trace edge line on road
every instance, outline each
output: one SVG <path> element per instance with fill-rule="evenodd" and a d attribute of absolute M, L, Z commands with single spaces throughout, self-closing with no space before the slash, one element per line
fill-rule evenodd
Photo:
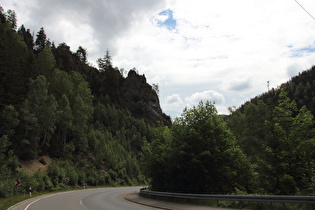
<path fill-rule="evenodd" d="M 26 210 L 34 203 L 40 200 L 41 199 L 38 199 L 28 204 L 24 209 L 25 210 Z"/>
<path fill-rule="evenodd" d="M 132 199 L 127 198 L 128 195 L 135 193 L 137 193 L 137 191 L 133 192 L 132 192 L 124 194 L 123 197 L 126 201 L 139 205 L 151 207 L 159 209 L 170 210 L 178 210 L 174 208 L 172 208 L 166 207 L 166 206 L 150 204 L 150 203 L 136 201 Z"/>

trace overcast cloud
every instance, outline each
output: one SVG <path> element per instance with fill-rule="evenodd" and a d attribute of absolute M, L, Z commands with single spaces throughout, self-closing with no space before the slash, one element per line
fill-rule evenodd
<path fill-rule="evenodd" d="M 108 47 L 112 55 L 114 65 L 127 70 L 136 67 L 139 73 L 145 74 L 149 83 L 159 83 L 160 99 L 163 111 L 174 117 L 182 113 L 183 107 L 197 105 L 200 100 L 215 101 L 219 113 L 227 113 L 227 106 L 238 106 L 253 97 L 267 91 L 267 81 L 270 81 L 270 88 L 275 88 L 293 76 L 315 64 L 315 21 L 293 0 L 222 0 L 158 0 L 53 0 L 15 0 L 3 0 L 1 5 L 5 10 L 12 9 L 17 11 L 19 25 L 23 24 L 36 33 L 43 26 L 49 38 L 57 44 L 64 42 L 71 46 L 71 50 L 75 51 L 80 45 L 87 49 L 89 61 L 95 64 L 96 59 L 103 56 Z M 314 0 L 297 0 L 309 13 L 315 16 L 315 7 Z"/>

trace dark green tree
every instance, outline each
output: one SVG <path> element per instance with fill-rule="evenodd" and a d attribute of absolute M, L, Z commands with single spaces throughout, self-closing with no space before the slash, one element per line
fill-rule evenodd
<path fill-rule="evenodd" d="M 151 176 L 153 189 L 169 191 L 197 193 L 227 193 L 235 191 L 237 189 L 248 190 L 251 178 L 251 173 L 249 161 L 235 141 L 235 137 L 231 133 L 222 119 L 218 114 L 214 105 L 209 102 L 204 103 L 200 102 L 198 106 L 190 109 L 185 109 L 181 117 L 175 119 L 171 129 L 172 133 L 172 142 L 157 140 L 152 142 L 151 150 L 158 148 L 167 151 L 165 155 L 158 158 L 155 156 L 149 157 L 152 163 L 148 168 Z M 163 176 L 156 170 L 162 170 Z M 149 146 L 147 150 L 151 151 Z M 153 159 L 157 158 L 157 162 Z"/>
<path fill-rule="evenodd" d="M 12 177 L 12 172 L 9 168 L 7 164 L 7 152 L 10 145 L 11 144 L 8 139 L 6 135 L 0 137 L 0 184 L 1 182 L 0 189 L 0 198 L 5 197 L 6 197 L 12 194 L 14 189 L 13 190 Z"/>
<path fill-rule="evenodd" d="M 112 56 L 111 58 L 110 53 L 108 49 L 107 48 L 105 56 L 102 58 L 98 58 L 97 61 L 99 68 L 100 71 L 104 71 L 110 68 L 113 68 L 112 63 Z"/>
<path fill-rule="evenodd" d="M 294 194 L 305 189 L 314 189 L 311 184 L 314 176 L 312 169 L 313 161 L 312 162 L 313 153 L 310 148 L 314 148 L 314 140 L 313 117 L 310 111 L 304 105 L 300 110 L 295 102 L 289 98 L 287 93 L 284 88 L 280 88 L 277 94 L 273 95 L 274 98 L 270 97 L 265 98 L 266 103 L 261 99 L 255 101 L 255 103 L 248 103 L 241 109 L 234 111 L 232 115 L 228 119 L 228 123 L 237 137 L 237 141 L 245 152 L 250 158 L 255 170 L 255 183 L 253 191 L 261 193 L 288 194 Z"/>
<path fill-rule="evenodd" d="M 201 192 L 208 192 L 223 193 L 232 192 L 237 188 L 245 190 L 250 182 L 250 165 L 247 158 L 236 143 L 235 138 L 231 133 L 219 115 L 214 105 L 209 102 L 204 103 L 200 102 L 198 106 L 191 109 L 185 109 L 181 117 L 175 119 L 172 129 L 174 137 L 175 150 L 177 167 L 175 182 L 175 186 L 176 191 Z"/>
<path fill-rule="evenodd" d="M 15 131 L 18 125 L 19 125 L 19 121 L 18 116 L 19 114 L 13 105 L 7 105 L 1 110 L 0 115 L 0 131 L 1 135 L 5 135 L 8 137 L 12 137 L 15 133 Z"/>
<path fill-rule="evenodd" d="M 77 150 L 81 151 L 85 151 L 88 146 L 87 133 L 89 126 L 89 122 L 92 116 L 94 110 L 93 103 L 93 96 L 89 87 L 89 85 L 84 79 L 82 75 L 76 72 L 72 71 L 70 75 L 71 75 L 72 82 L 74 85 L 74 90 L 73 95 L 70 102 L 73 115 L 73 131 L 76 137 L 75 145 Z"/>
<path fill-rule="evenodd" d="M 87 63 L 87 53 L 86 49 L 85 49 L 81 46 L 79 46 L 77 52 L 76 50 L 76 55 L 79 59 L 81 62 L 86 63 Z"/>
<path fill-rule="evenodd" d="M 72 128 L 73 124 L 73 117 L 74 119 L 68 98 L 64 93 L 59 101 L 58 112 L 58 120 L 56 124 L 57 126 L 58 132 L 56 141 L 54 142 L 55 146 L 51 148 L 55 151 L 50 151 L 56 155 L 58 155 L 58 151 L 60 155 L 65 153 L 65 148 L 67 143 L 67 139 L 68 135 Z"/>
<path fill-rule="evenodd" d="M 35 44 L 35 48 L 36 52 L 39 52 L 43 50 L 46 46 L 47 41 L 47 37 L 45 31 L 43 27 L 41 27 L 41 28 L 38 32 L 36 36 Z"/>
<path fill-rule="evenodd" d="M 143 152 L 142 163 L 144 170 L 145 175 L 150 179 L 150 184 L 153 190 L 163 191 L 164 190 L 172 190 L 170 185 L 173 180 L 172 174 L 173 166 L 175 169 L 176 165 L 172 164 L 174 160 L 172 159 L 174 155 L 173 152 L 173 144 L 172 146 L 173 137 L 169 128 L 160 126 L 162 127 L 153 128 L 152 132 L 153 136 L 153 141 L 151 142 L 144 140 Z"/>
<path fill-rule="evenodd" d="M 56 128 L 55 125 L 57 118 L 57 109 L 58 105 L 53 95 L 49 94 L 48 89 L 48 85 L 47 81 L 45 77 L 41 75 L 36 78 L 35 80 L 31 80 L 29 89 L 27 97 L 23 103 L 21 107 L 21 130 L 20 128 L 21 141 L 23 142 L 15 149 L 22 150 L 18 148 L 23 144 L 25 144 L 24 150 L 30 154 L 23 158 L 32 158 L 36 157 L 39 153 L 39 148 L 45 151 L 48 146 L 49 148 L 49 141 Z M 24 152 L 21 154 L 25 154 Z"/>
<path fill-rule="evenodd" d="M 23 100 L 26 94 L 28 81 L 30 76 L 32 76 L 32 71 L 33 69 L 31 52 L 27 47 L 21 35 L 20 35 L 14 30 L 12 30 L 10 25 L 7 21 L 0 24 L 0 41 L 1 39 L 0 49 L 0 107 L 11 104 L 15 106 L 15 105 L 20 104 Z"/>
<path fill-rule="evenodd" d="M 4 10 L 1 6 L 0 4 L 0 20 L 1 24 L 5 23 L 6 21 L 6 16 L 4 12 Z"/>
<path fill-rule="evenodd" d="M 52 53 L 51 48 L 47 45 L 46 47 L 39 52 L 35 60 L 35 64 L 34 66 L 36 71 L 38 75 L 44 75 L 44 76 L 49 78 L 52 73 L 52 72 L 56 66 L 56 63 L 54 55 Z"/>
<path fill-rule="evenodd" d="M 19 28 L 18 33 L 23 37 L 24 41 L 30 50 L 33 50 L 34 48 L 34 43 L 33 36 L 30 31 L 30 29 L 28 29 L 26 30 L 24 25 L 23 25 Z"/>
<path fill-rule="evenodd" d="M 38 121 L 34 113 L 32 113 L 29 100 L 25 99 L 19 109 L 20 114 L 20 118 L 19 120 L 20 122 L 18 131 L 19 131 L 17 138 L 15 138 L 13 143 L 12 145 L 14 149 L 15 153 L 21 159 L 32 159 L 36 158 L 39 152 L 39 131 L 38 127 L 39 127 Z"/>
<path fill-rule="evenodd" d="M 10 8 L 7 12 L 7 20 L 11 29 L 14 30 L 18 29 L 17 28 L 17 19 L 16 14 L 14 10 L 10 10 Z"/>
<path fill-rule="evenodd" d="M 76 70 L 75 63 L 73 58 L 73 54 L 71 51 L 69 46 L 65 43 L 60 43 L 56 49 L 53 49 L 53 53 L 55 57 L 58 70 L 59 69 L 68 72 Z"/>

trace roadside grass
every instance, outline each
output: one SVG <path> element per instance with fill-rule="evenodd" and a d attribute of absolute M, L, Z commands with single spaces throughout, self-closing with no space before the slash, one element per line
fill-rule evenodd
<path fill-rule="evenodd" d="M 15 204 L 27 199 L 30 198 L 29 195 L 23 194 L 25 195 L 19 195 L 11 196 L 7 198 L 1 198 L 0 201 L 0 210 L 7 210 L 7 209 Z M 37 196 L 36 194 L 35 196 Z"/>

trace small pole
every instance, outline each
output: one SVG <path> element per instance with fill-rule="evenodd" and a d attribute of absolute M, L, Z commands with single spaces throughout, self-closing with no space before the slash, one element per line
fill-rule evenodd
<path fill-rule="evenodd" d="M 32 189 L 33 188 L 29 187 L 29 196 L 32 197 Z"/>
<path fill-rule="evenodd" d="M 268 90 L 269 92 L 269 88 L 270 82 L 268 79 L 267 84 Z"/>

